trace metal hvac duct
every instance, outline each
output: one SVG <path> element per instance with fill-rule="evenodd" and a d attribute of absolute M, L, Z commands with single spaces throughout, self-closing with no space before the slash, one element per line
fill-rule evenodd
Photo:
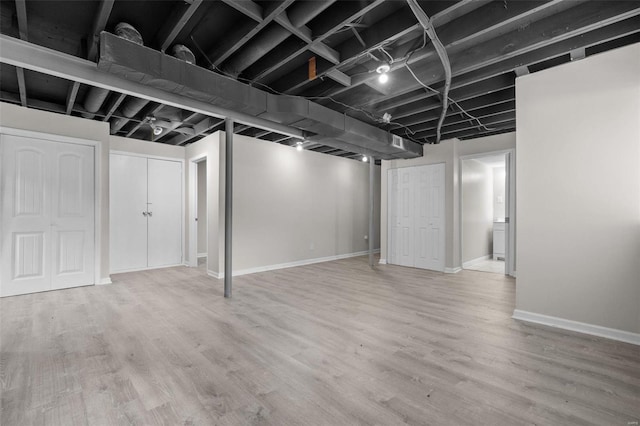
<path fill-rule="evenodd" d="M 129 42 L 104 31 L 101 35 L 100 56 L 97 68 L 135 82 L 231 110 L 246 113 L 276 123 L 285 124 L 311 133 L 309 139 L 331 146 L 384 159 L 418 157 L 422 155 L 422 145 L 392 134 L 376 127 L 303 98 L 274 95 L 203 68 L 186 63 L 163 53 Z"/>
<path fill-rule="evenodd" d="M 93 86 L 88 92 L 85 98 L 84 104 L 84 108 L 87 112 L 81 114 L 85 118 L 91 119 L 95 117 L 95 113 L 99 111 L 100 108 L 104 102 L 110 92 L 109 90 Z"/>
<path fill-rule="evenodd" d="M 149 103 L 149 101 L 145 99 L 139 98 L 129 98 L 124 104 L 121 109 L 121 113 L 125 118 L 122 117 L 113 119 L 110 126 L 112 135 L 117 132 L 133 117 Z"/>

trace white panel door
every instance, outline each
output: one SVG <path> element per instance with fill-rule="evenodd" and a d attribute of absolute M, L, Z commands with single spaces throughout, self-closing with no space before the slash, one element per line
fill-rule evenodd
<path fill-rule="evenodd" d="M 444 271 L 445 265 L 445 240 L 444 235 L 445 193 L 444 182 L 445 164 L 423 166 L 394 169 L 389 171 L 389 183 L 388 187 L 389 201 L 389 263 L 407 266 L 412 266 L 439 271 Z"/>
<path fill-rule="evenodd" d="M 2 222 L 0 288 L 0 296 L 16 295 L 69 287 L 94 284 L 94 182 L 93 147 L 53 142 L 21 137 L 2 135 L 0 150 L 2 154 Z"/>
<path fill-rule="evenodd" d="M 427 184 L 426 191 L 427 199 L 425 208 L 426 212 L 427 232 L 426 257 L 419 267 L 438 271 L 444 271 L 445 267 L 445 231 L 444 227 L 445 203 L 445 164 L 437 164 L 435 165 L 424 166 L 427 176 Z"/>
<path fill-rule="evenodd" d="M 147 199 L 148 223 L 148 267 L 154 267 L 176 265 L 182 263 L 182 166 L 181 162 L 152 159 L 148 159 L 148 195 Z"/>
<path fill-rule="evenodd" d="M 56 145 L 56 152 L 50 159 L 53 164 L 51 225 L 52 251 L 52 290 L 90 284 L 94 282 L 95 251 L 94 234 L 94 148 L 90 146 L 62 143 Z"/>
<path fill-rule="evenodd" d="M 111 272 L 119 272 L 147 268 L 147 158 L 134 156 L 111 154 L 110 160 L 110 254 Z"/>
<path fill-rule="evenodd" d="M 399 221 L 398 255 L 397 264 L 405 266 L 414 266 L 414 261 L 415 253 L 414 244 L 415 236 L 414 232 L 415 228 L 414 222 L 415 218 L 414 209 L 414 168 L 403 168 L 398 170 L 399 174 L 399 192 L 398 196 L 400 212 Z"/>
<path fill-rule="evenodd" d="M 398 169 L 392 169 L 388 171 L 388 213 L 389 217 L 388 220 L 389 258 L 387 259 L 388 263 L 397 264 L 398 260 L 398 254 L 400 230 L 400 203 L 398 202 L 399 186 L 399 178 Z"/>
<path fill-rule="evenodd" d="M 414 209 L 415 225 L 414 233 L 415 237 L 414 249 L 415 253 L 415 266 L 429 269 L 432 248 L 431 238 L 430 213 L 430 200 L 431 178 L 430 168 L 426 167 L 416 167 L 414 175 L 415 195 Z"/>

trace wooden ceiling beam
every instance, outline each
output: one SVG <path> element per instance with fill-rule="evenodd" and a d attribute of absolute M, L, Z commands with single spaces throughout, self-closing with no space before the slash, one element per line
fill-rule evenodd
<path fill-rule="evenodd" d="M 176 6 L 176 10 L 170 15 L 177 17 L 166 21 L 162 28 L 158 31 L 157 44 L 162 52 L 165 52 L 171 45 L 191 18 L 203 4 L 203 0 L 193 0 L 189 3 L 182 3 Z"/>
<path fill-rule="evenodd" d="M 515 88 L 511 87 L 497 92 L 482 96 L 472 98 L 466 101 L 459 102 L 460 106 L 466 111 L 472 111 L 476 109 L 511 101 L 515 99 Z M 437 109 L 434 109 L 432 114 L 419 113 L 400 119 L 394 121 L 406 126 L 414 126 L 419 125 L 438 116 L 441 112 Z M 457 111 L 457 107 L 451 104 L 451 109 L 447 112 L 449 113 Z"/>
<path fill-rule="evenodd" d="M 80 82 L 72 82 L 67 95 L 66 102 L 66 115 L 70 115 L 71 112 L 74 106 L 78 91 L 80 86 Z"/>
<path fill-rule="evenodd" d="M 472 115 L 476 117 L 489 117 L 506 112 L 515 111 L 515 100 L 504 102 L 467 111 Z M 443 126 L 447 126 L 452 124 L 456 124 L 461 122 L 468 121 L 470 118 L 458 109 L 454 107 L 453 109 L 449 111 L 445 119 Z M 436 129 L 439 120 L 439 116 L 436 116 L 425 121 L 418 126 L 412 127 L 411 130 L 418 133 Z"/>
<path fill-rule="evenodd" d="M 102 0 L 99 5 L 98 10 L 91 28 L 92 28 L 88 38 L 88 44 L 89 46 L 87 55 L 87 59 L 91 61 L 95 61 L 97 56 L 99 41 L 99 35 L 105 28 L 113 7 L 115 0 Z"/>
<path fill-rule="evenodd" d="M 19 91 L 20 99 L 22 107 L 27 107 L 28 103 L 27 98 L 26 85 L 25 78 L 24 69 L 20 67 L 16 67 L 16 71 Z"/>
<path fill-rule="evenodd" d="M 290 34 L 280 27 L 270 28 L 267 33 L 263 33 L 261 39 L 253 39 L 256 35 L 266 27 L 291 4 L 295 0 L 286 0 L 279 2 L 274 2 L 269 9 L 265 10 L 259 5 L 252 1 L 222 0 L 228 5 L 248 16 L 256 21 L 255 24 L 250 24 L 245 27 L 240 27 L 227 37 L 225 37 L 225 42 L 220 45 L 217 49 L 208 55 L 212 59 L 214 66 L 219 66 L 232 55 L 237 52 L 250 41 L 253 40 L 250 46 L 247 46 L 248 53 L 245 60 L 243 55 L 240 58 L 234 57 L 234 62 L 226 67 L 235 72 L 241 72 L 253 62 L 255 62 L 254 56 L 266 53 L 266 49 L 259 49 L 255 44 L 259 45 L 265 42 L 264 39 L 268 37 L 274 42 L 286 37 Z"/>
<path fill-rule="evenodd" d="M 465 115 L 465 119 L 457 123 L 443 126 L 441 131 L 442 135 L 472 128 L 478 128 L 482 130 L 483 126 L 489 128 L 493 125 L 515 120 L 515 110 L 511 110 L 488 116 L 475 116 L 478 120 L 473 119 Z M 416 132 L 412 137 L 421 138 L 425 137 L 432 138 L 436 136 L 436 127 L 422 132 Z"/>
<path fill-rule="evenodd" d="M 384 0 L 376 0 L 371 2 L 364 7 L 358 2 L 346 2 L 338 13 L 340 16 L 337 22 L 334 19 L 332 23 L 325 24 L 323 28 L 319 28 L 320 35 L 315 38 L 312 43 L 300 48 L 278 55 L 274 54 L 264 70 L 255 75 L 250 76 L 250 80 L 258 81 L 264 83 L 267 77 L 281 67 L 301 54 L 315 46 L 321 46 L 323 41 L 337 31 L 370 11 L 384 2 Z"/>
<path fill-rule="evenodd" d="M 511 73 L 505 73 L 494 77 L 480 81 L 474 84 L 461 87 L 452 84 L 452 89 L 449 94 L 450 98 L 458 102 L 464 101 L 506 89 L 515 86 L 515 76 Z M 431 110 L 441 108 L 441 101 L 432 93 L 424 93 L 422 98 L 409 103 L 403 104 L 398 102 L 394 105 L 402 105 L 395 108 L 377 108 L 376 111 L 381 112 L 390 112 L 394 121 L 403 118 L 419 113 L 423 113 Z"/>
<path fill-rule="evenodd" d="M 557 55 L 556 50 L 566 54 L 568 49 L 561 42 L 585 35 L 593 31 L 603 30 L 614 24 L 640 15 L 640 3 L 632 2 L 614 2 L 604 9 L 598 2 L 586 2 L 541 20 L 531 23 L 524 28 L 520 28 L 473 46 L 459 45 L 448 48 L 450 60 L 452 65 L 454 78 L 462 74 L 482 69 L 498 63 L 511 64 L 507 61 L 521 55 L 538 52 L 538 60 Z M 426 55 L 416 55 L 417 58 L 429 58 L 411 66 L 414 72 L 426 85 L 432 85 L 444 79 L 443 68 L 434 54 Z M 389 84 L 396 96 L 413 91 L 422 87 L 405 68 L 400 68 L 390 76 Z M 357 100 L 344 96 L 337 97 L 340 101 L 359 107 L 369 106 L 383 101 L 388 98 L 371 92 L 369 96 L 359 96 Z M 513 71 L 514 66 L 510 64 L 507 68 L 501 67 L 500 72 Z M 337 90 L 344 92 L 344 87 Z"/>

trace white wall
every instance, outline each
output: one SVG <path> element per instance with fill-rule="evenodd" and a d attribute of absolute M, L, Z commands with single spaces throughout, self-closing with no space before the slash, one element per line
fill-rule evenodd
<path fill-rule="evenodd" d="M 109 123 L 101 122 L 26 108 L 18 106 L 0 102 L 0 126 L 10 128 L 42 133 L 45 139 L 47 134 L 83 139 L 97 142 L 101 160 L 96 166 L 98 174 L 98 184 L 101 191 L 101 197 L 99 201 L 99 225 L 100 231 L 97 236 L 100 240 L 100 265 L 98 265 L 101 282 L 108 282 L 109 278 L 109 144 Z"/>
<path fill-rule="evenodd" d="M 446 140 L 439 144 L 425 145 L 423 157 L 406 160 L 397 160 L 383 161 L 381 173 L 384 177 L 381 182 L 381 259 L 387 259 L 387 181 L 386 177 L 389 169 L 430 164 L 445 163 L 445 251 L 445 263 L 447 270 L 455 270 L 461 266 L 460 225 L 460 202 L 459 163 L 462 156 L 511 150 L 515 150 L 515 132 L 497 135 L 461 141 L 457 139 Z"/>
<path fill-rule="evenodd" d="M 636 333 L 640 331 L 640 43 L 518 78 L 516 82 L 517 109 L 518 229 L 518 270 L 516 306 L 518 310 Z"/>
<path fill-rule="evenodd" d="M 220 235 L 224 234 L 223 224 L 221 220 L 220 211 L 224 204 L 224 189 L 220 180 L 220 137 L 218 132 L 215 133 L 187 146 L 185 153 L 187 175 L 187 191 L 188 197 L 186 209 L 186 220 L 187 250 L 186 257 L 191 265 L 197 265 L 197 243 L 194 248 L 191 239 L 193 228 L 191 217 L 191 210 L 198 207 L 193 202 L 190 184 L 190 179 L 194 172 L 194 168 L 198 168 L 197 164 L 192 161 L 206 159 L 207 216 L 203 218 L 199 218 L 198 225 L 206 222 L 208 233 L 206 240 L 207 264 L 207 271 L 217 275 L 221 269 L 220 251 L 221 253 Z"/>
<path fill-rule="evenodd" d="M 493 220 L 503 221 L 506 217 L 505 190 L 506 167 L 495 167 L 492 169 L 493 179 Z"/>
<path fill-rule="evenodd" d="M 275 265 L 354 253 L 368 250 L 368 200 L 369 164 L 308 151 L 297 152 L 294 148 L 234 134 L 233 265 L 235 273 Z M 376 166 L 375 191 L 376 196 L 375 205 L 379 206 L 380 171 Z M 379 248 L 379 238 L 377 232 L 374 236 L 374 246 Z M 375 230 L 379 229 L 379 215 L 375 216 Z M 222 183 L 225 169 L 221 164 L 220 170 Z M 220 133 L 220 139 L 224 141 L 224 133 Z"/>
<path fill-rule="evenodd" d="M 493 205 L 493 169 L 477 160 L 470 159 L 462 161 L 462 203 L 461 207 L 462 229 L 462 263 L 467 262 L 490 255 L 492 251 Z"/>
<path fill-rule="evenodd" d="M 161 143 L 121 137 L 111 135 L 113 136 L 109 136 L 110 144 L 110 151 L 115 151 L 134 154 L 138 154 L 153 157 L 160 157 L 180 159 L 180 160 L 184 159 L 185 153 L 185 147 L 179 146 L 169 145 Z"/>
<path fill-rule="evenodd" d="M 197 176 L 198 184 L 197 182 L 198 196 L 197 201 L 198 233 L 197 231 L 198 238 L 197 251 L 198 255 L 205 254 L 207 253 L 207 219 L 206 221 L 207 213 L 207 171 L 206 167 L 207 165 L 206 160 L 197 164 Z"/>

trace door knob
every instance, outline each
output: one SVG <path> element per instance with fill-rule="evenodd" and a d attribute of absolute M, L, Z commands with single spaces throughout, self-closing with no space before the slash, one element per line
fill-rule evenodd
<path fill-rule="evenodd" d="M 148 217 L 149 216 L 152 216 L 152 212 L 147 212 Z"/>
<path fill-rule="evenodd" d="M 145 211 L 142 212 L 143 216 L 145 216 L 146 217 L 148 213 Z"/>

